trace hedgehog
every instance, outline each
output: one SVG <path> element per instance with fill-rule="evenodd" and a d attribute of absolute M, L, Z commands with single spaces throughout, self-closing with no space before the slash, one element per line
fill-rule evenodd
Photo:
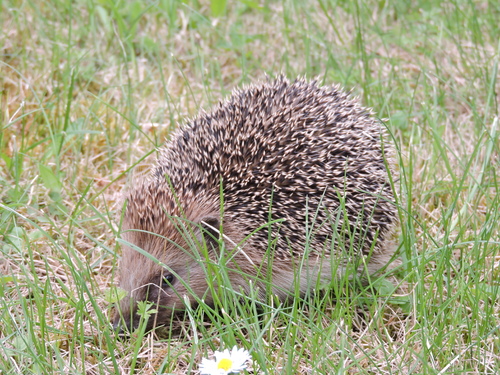
<path fill-rule="evenodd" d="M 398 221 L 393 183 L 396 178 L 394 147 L 389 141 L 382 121 L 377 119 L 371 109 L 365 108 L 338 86 L 321 86 L 317 81 L 299 78 L 292 82 L 281 75 L 234 91 L 230 97 L 177 129 L 162 148 L 148 179 L 137 180 L 126 194 L 122 217 L 122 256 L 119 269 L 120 287 L 128 293 L 120 302 L 113 319 L 114 326 L 122 331 L 136 328 L 139 324 L 138 301 L 149 301 L 156 306 L 147 323 L 148 328 L 167 325 L 175 312 L 186 310 L 186 304 L 213 303 L 207 270 L 207 263 L 226 269 L 231 287 L 248 295 L 252 286 L 263 300 L 269 295 L 286 301 L 298 289 L 303 296 L 319 285 L 329 285 L 351 266 L 360 276 L 376 273 L 392 259 L 396 248 L 394 239 Z M 222 251 L 227 255 L 224 264 L 220 264 Z"/>

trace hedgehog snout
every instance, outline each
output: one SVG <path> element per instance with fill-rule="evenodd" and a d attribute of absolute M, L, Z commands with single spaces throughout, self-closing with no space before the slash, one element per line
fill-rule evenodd
<path fill-rule="evenodd" d="M 123 321 L 122 317 L 117 314 L 113 317 L 112 322 L 112 327 L 115 333 L 119 338 L 123 338 L 125 339 L 129 337 L 130 332 L 132 332 L 132 327 L 129 327 L 129 323 Z"/>

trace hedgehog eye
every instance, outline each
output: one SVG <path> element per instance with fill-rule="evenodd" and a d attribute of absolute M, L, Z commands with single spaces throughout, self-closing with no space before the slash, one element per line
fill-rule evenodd
<path fill-rule="evenodd" d="M 162 288 L 167 288 L 171 287 L 172 284 L 174 280 L 174 275 L 170 274 L 165 274 L 167 275 L 163 275 L 162 280 Z"/>

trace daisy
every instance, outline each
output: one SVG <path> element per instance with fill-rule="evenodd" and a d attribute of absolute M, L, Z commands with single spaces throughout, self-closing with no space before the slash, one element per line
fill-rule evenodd
<path fill-rule="evenodd" d="M 200 367 L 200 375 L 224 375 L 233 373 L 237 373 L 243 370 L 248 366 L 245 363 L 251 358 L 247 350 L 234 346 L 230 352 L 227 348 L 223 352 L 215 351 L 215 360 L 210 360 L 203 358 Z"/>

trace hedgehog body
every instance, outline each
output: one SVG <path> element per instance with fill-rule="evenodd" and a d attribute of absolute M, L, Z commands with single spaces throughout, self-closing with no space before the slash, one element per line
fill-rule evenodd
<path fill-rule="evenodd" d="M 253 280 L 262 294 L 269 288 L 258 280 L 271 280 L 272 292 L 285 299 L 298 283 L 302 294 L 319 282 L 328 284 L 351 263 L 358 261 L 360 272 L 372 273 L 384 266 L 394 253 L 393 237 L 398 221 L 389 175 L 394 173 L 393 148 L 385 139 L 382 124 L 366 109 L 337 87 L 323 87 L 304 79 L 288 82 L 283 76 L 275 80 L 261 83 L 233 92 L 232 96 L 208 113 L 203 113 L 175 132 L 163 148 L 148 181 L 138 182 L 128 194 L 123 220 L 123 238 L 130 244 L 124 246 L 120 269 L 120 286 L 128 292 L 114 320 L 116 326 L 123 319 L 128 327 L 137 325 L 136 302 L 146 299 L 157 304 L 159 310 L 148 325 L 167 323 L 174 309 L 183 309 L 186 296 L 194 303 L 196 296 L 211 304 L 211 297 L 207 290 L 206 262 L 217 263 L 221 244 L 229 255 L 228 273 L 233 287 L 248 290 L 249 280 Z"/>

